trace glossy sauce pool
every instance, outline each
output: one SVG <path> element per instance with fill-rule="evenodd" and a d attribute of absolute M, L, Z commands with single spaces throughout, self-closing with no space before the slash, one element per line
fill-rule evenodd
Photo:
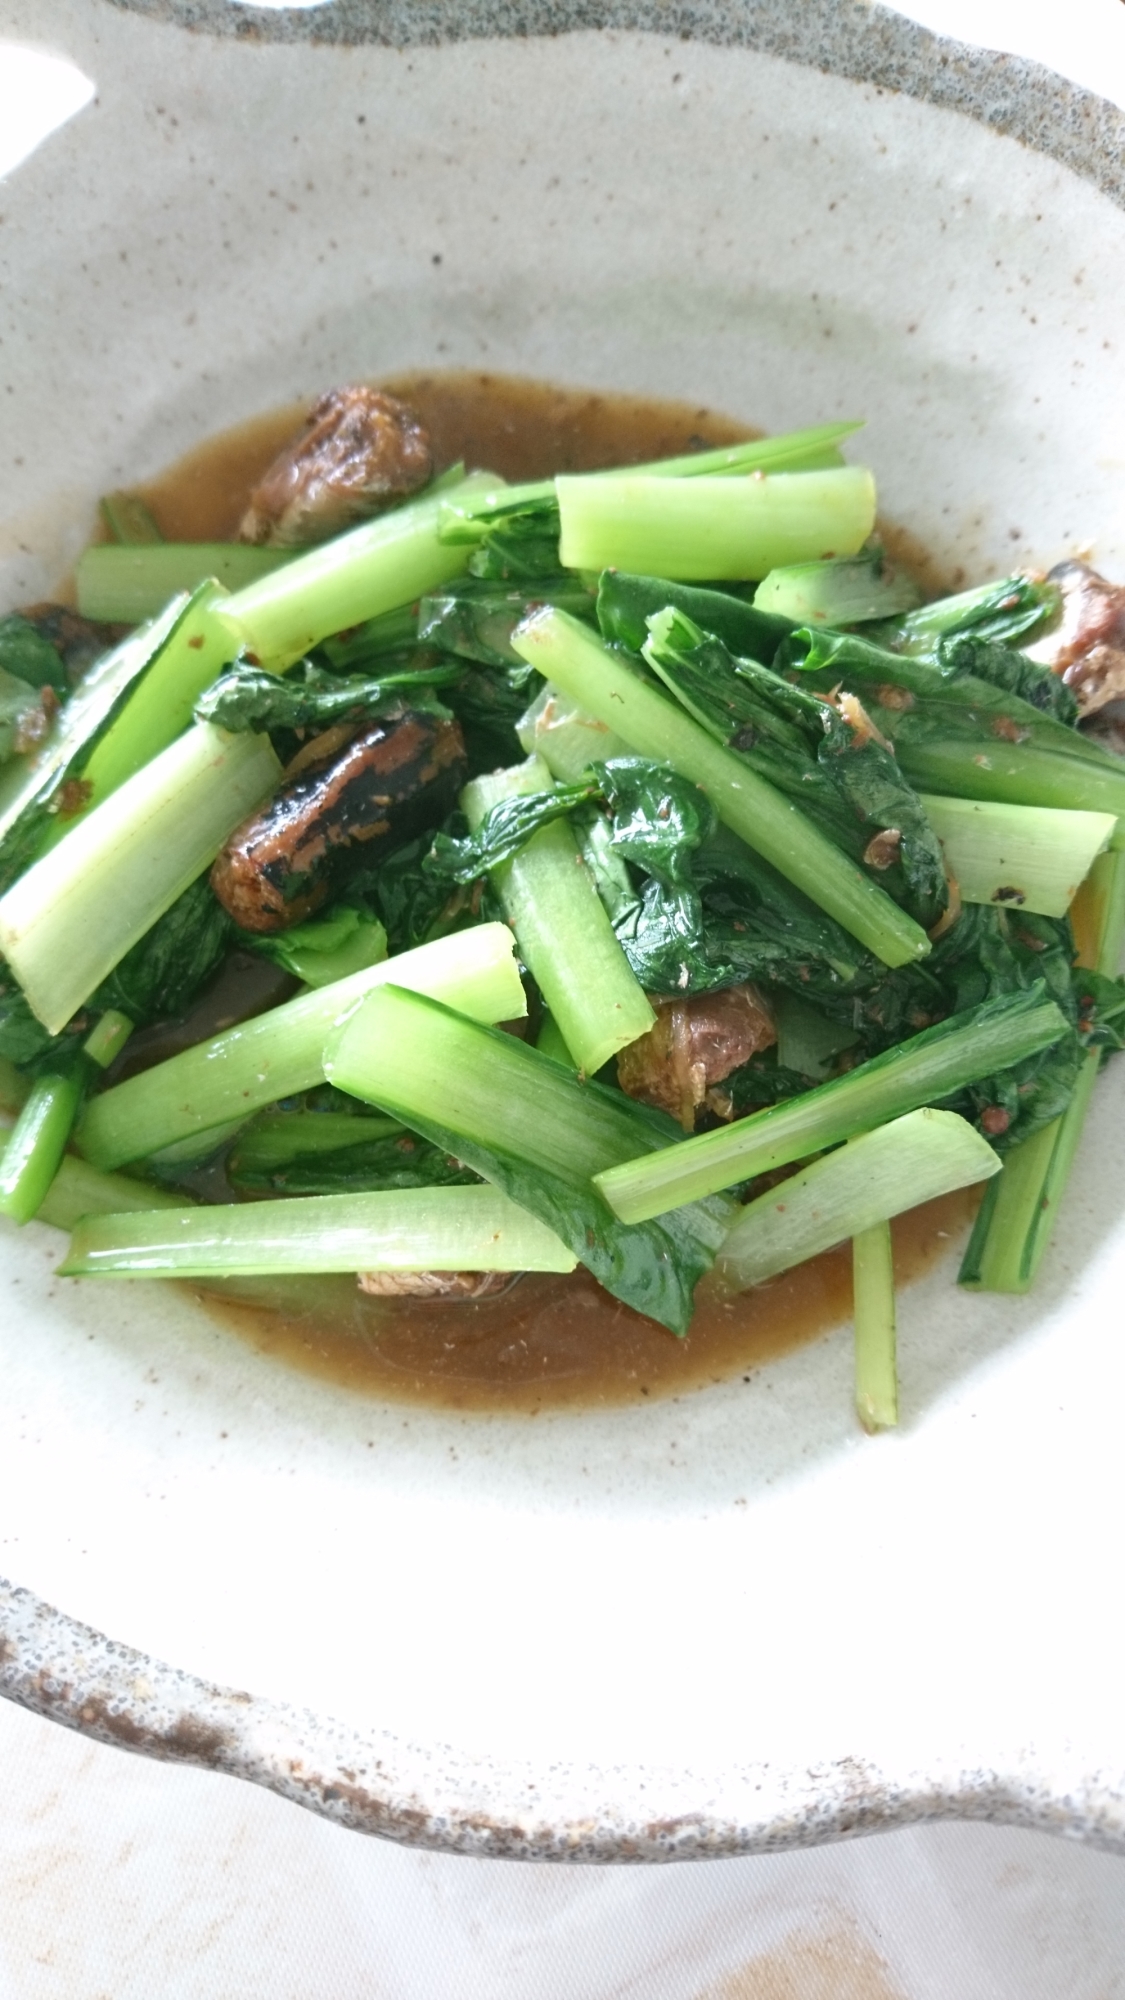
<path fill-rule="evenodd" d="M 259 1351 L 367 1394 L 470 1410 L 536 1411 L 555 1407 L 618 1404 L 665 1396 L 741 1375 L 841 1323 L 851 1312 L 851 1258 L 846 1245 L 730 1302 L 701 1296 L 690 1333 L 683 1341 L 611 1299 L 583 1271 L 566 1278 L 528 1274 L 499 1298 L 465 1306 L 363 1298 L 349 1278 L 299 1281 L 279 1291 L 277 1306 L 200 1294 L 208 1307 Z M 439 468 L 460 459 L 516 480 L 646 460 L 755 435 L 747 426 L 688 405 L 574 391 L 512 378 L 458 373 L 401 375 L 384 384 L 415 406 L 430 428 Z M 304 404 L 263 416 L 202 445 L 142 490 L 165 536 L 179 541 L 232 538 L 251 487 L 304 418 Z M 916 1210 L 894 1224 L 896 1275 L 903 1284 L 921 1275 L 965 1228 L 976 1205 L 972 1190 Z M 884 539 L 926 584 L 941 587 L 907 537 L 884 529 Z M 245 1286 L 259 1301 L 268 1288 Z"/>

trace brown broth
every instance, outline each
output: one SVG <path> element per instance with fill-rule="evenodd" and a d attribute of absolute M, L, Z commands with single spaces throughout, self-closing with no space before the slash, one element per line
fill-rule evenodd
<path fill-rule="evenodd" d="M 378 1300 L 359 1295 L 350 1279 L 301 1281 L 279 1308 L 200 1292 L 204 1304 L 260 1352 L 363 1393 L 455 1409 L 520 1411 L 621 1404 L 672 1395 L 735 1377 L 818 1337 L 851 1314 L 851 1256 L 844 1246 L 732 1301 L 701 1295 L 689 1337 L 682 1340 L 606 1295 L 584 1271 L 567 1278 L 529 1274 L 495 1300 L 456 1305 Z M 430 429 L 439 468 L 463 459 L 514 480 L 636 462 L 756 436 L 746 425 L 691 405 L 571 390 L 517 378 L 459 372 L 401 375 L 383 383 L 417 408 Z M 295 405 L 252 420 L 201 445 L 141 490 L 166 538 L 187 540 L 227 539 L 235 534 L 250 488 L 301 423 L 305 406 Z M 894 1225 L 896 1275 L 903 1284 L 920 1276 L 967 1225 L 977 1198 L 969 1191 L 902 1216 Z M 916 574 L 927 567 L 911 538 L 883 526 L 888 547 Z M 942 578 L 919 577 L 934 589 Z"/>
<path fill-rule="evenodd" d="M 260 1351 L 313 1375 L 371 1395 L 459 1410 L 537 1413 L 549 1409 L 618 1405 L 674 1395 L 734 1378 L 817 1338 L 851 1316 L 851 1250 L 845 1245 L 729 1302 L 701 1296 L 689 1335 L 682 1340 L 608 1296 L 581 1270 L 569 1277 L 528 1274 L 502 1297 L 474 1304 L 431 1304 L 370 1299 L 359 1294 L 348 1278 L 307 1285 L 304 1303 L 275 1310 L 200 1293 L 204 1304 Z M 894 1223 L 896 1279 L 903 1285 L 920 1277 L 969 1226 L 978 1193 L 972 1189 L 916 1209 Z"/>

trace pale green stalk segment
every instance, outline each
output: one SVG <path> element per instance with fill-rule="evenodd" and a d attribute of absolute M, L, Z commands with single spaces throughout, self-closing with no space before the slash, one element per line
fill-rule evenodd
<path fill-rule="evenodd" d="M 896 1312 L 892 1239 L 889 1221 L 884 1220 L 854 1235 L 852 1244 L 855 1341 L 855 1403 L 860 1422 L 868 1433 L 895 1426 L 898 1421 L 898 1394 L 896 1344 Z"/>
<path fill-rule="evenodd" d="M 962 1263 L 958 1281 L 967 1288 L 1022 1295 L 1030 1289 L 1052 1237 L 1060 1205 L 1070 1177 L 1102 1061 L 1100 1050 L 1088 1050 L 1065 1113 L 1005 1156 L 1002 1175 L 987 1192 Z M 1081 960 L 1108 978 L 1116 975 L 1125 943 L 1125 853 L 1117 850 L 1099 855 L 1082 890 L 1090 905 L 1088 949 Z"/>
<path fill-rule="evenodd" d="M 231 660 L 233 650 L 229 634 L 214 614 L 221 593 L 208 582 L 186 604 L 147 670 L 139 679 L 122 710 L 81 767 L 81 802 L 64 818 L 61 814 L 43 840 L 43 851 L 63 840 L 78 822 L 180 736 L 190 725 L 196 700 Z"/>
<path fill-rule="evenodd" d="M 241 1115 L 225 1123 L 194 1134 L 160 1149 L 146 1157 L 145 1166 L 158 1169 L 180 1168 L 196 1165 L 212 1158 L 229 1144 L 243 1129 L 246 1120 Z"/>
<path fill-rule="evenodd" d="M 1016 1013 L 971 1022 L 945 1033 L 931 1029 L 917 1039 L 919 1047 L 906 1042 L 799 1096 L 709 1133 L 699 1134 L 596 1175 L 595 1182 L 621 1220 L 636 1223 L 817 1153 L 952 1094 L 974 1079 L 1007 1068 L 1057 1041 L 1067 1030 L 1066 1018 L 1054 1003 L 1047 1000 Z"/>
<path fill-rule="evenodd" d="M 563 612 L 548 606 L 524 622 L 512 636 L 513 648 L 582 707 L 623 738 L 641 755 L 673 766 L 708 793 L 722 821 L 888 965 L 897 966 L 925 956 L 931 947 L 923 930 L 777 790 L 754 772 L 746 760 L 719 744 L 668 697 L 655 691 L 589 629 Z"/>
<path fill-rule="evenodd" d="M 527 754 L 541 757 L 555 781 L 566 784 L 580 782 L 589 764 L 631 755 L 631 746 L 604 723 L 555 687 L 548 684 L 516 724 L 516 733 Z"/>
<path fill-rule="evenodd" d="M 572 1271 L 578 1260 L 550 1229 L 493 1187 L 482 1185 L 319 1196 L 97 1217 L 78 1223 L 60 1273 L 67 1276 L 200 1277 L 372 1271 Z"/>
<path fill-rule="evenodd" d="M 574 1060 L 557 1023 L 551 1015 L 545 1011 L 535 1045 L 537 1052 L 572 1069 L 576 1068 Z"/>
<path fill-rule="evenodd" d="M 159 1208 L 182 1207 L 185 1199 L 182 1191 L 172 1191 L 118 1174 L 105 1174 L 72 1156 L 65 1156 L 57 1174 L 36 1215 L 35 1220 L 69 1232 L 82 1217 L 135 1210 L 148 1211 Z"/>
<path fill-rule="evenodd" d="M 313 549 L 232 596 L 223 606 L 223 616 L 233 637 L 267 668 L 284 669 L 320 640 L 418 599 L 465 570 L 470 547 L 441 542 L 438 531 L 442 505 L 456 494 L 474 491 L 496 483 L 483 473 L 466 480 L 463 486 L 426 495 Z"/>
<path fill-rule="evenodd" d="M 268 1171 L 298 1158 L 332 1153 L 400 1134 L 404 1129 L 400 1122 L 389 1118 L 360 1116 L 344 1113 L 298 1111 L 260 1114 L 243 1132 L 235 1149 L 239 1170 Z"/>
<path fill-rule="evenodd" d="M 75 1135 L 81 1152 L 100 1167 L 116 1167 L 253 1112 L 323 1082 L 323 1044 L 337 1022 L 375 987 L 390 982 L 428 995 L 487 1025 L 525 1015 L 526 1001 L 514 955 L 512 934 L 505 924 L 492 922 L 449 935 L 306 994 L 184 1052 L 92 1099 Z"/>
<path fill-rule="evenodd" d="M 1006 1155 L 1002 1173 L 986 1192 L 959 1274 L 959 1282 L 968 1288 L 1022 1295 L 1030 1289 L 1032 1275 L 1028 1260 L 1029 1245 L 1035 1234 L 1051 1169 L 1066 1119 L 1064 1115 L 1054 1120 Z M 1080 1102 L 1083 1117 L 1099 1062 L 1089 1057 L 1079 1074 L 1071 1103 Z"/>
<path fill-rule="evenodd" d="M 293 560 L 293 551 L 261 548 L 242 544 L 160 544 L 147 546 L 96 545 L 83 551 L 76 568 L 77 605 L 81 615 L 97 621 L 135 623 L 158 612 L 176 592 L 194 590 L 207 579 L 214 579 L 228 591 L 248 586 Z"/>
<path fill-rule="evenodd" d="M 922 804 L 943 848 L 948 871 L 956 881 L 962 901 L 1013 906 L 1051 917 L 1063 917 L 1097 856 L 1106 848 L 1117 823 L 1110 814 L 1001 804 L 923 794 Z"/>
<path fill-rule="evenodd" d="M 744 1208 L 725 1238 L 715 1265 L 716 1283 L 732 1291 L 744 1290 L 914 1207 L 999 1172 L 1000 1159 L 968 1122 L 953 1113 L 924 1108 L 884 1125 L 813 1163 Z"/>
<path fill-rule="evenodd" d="M 771 569 L 827 556 L 855 554 L 871 533 L 875 518 L 875 484 L 867 468 L 847 466 L 823 471 L 764 472 L 757 476 L 669 479 L 634 473 L 606 479 L 597 475 L 566 475 L 556 479 L 561 521 L 560 558 L 565 567 L 591 571 L 611 567 L 683 581 L 762 579 Z"/>
<path fill-rule="evenodd" d="M 124 720 L 129 710 L 128 689 L 137 689 L 190 608 L 187 597 L 178 597 L 155 619 L 132 634 L 94 663 L 64 706 L 47 744 L 33 758 L 12 760 L 0 774 L 0 839 L 6 838 L 21 815 L 39 798 L 49 796 L 68 771 L 84 769 L 86 745 L 99 729 L 104 731 L 103 744 Z"/>
<path fill-rule="evenodd" d="M 1084 952 L 1080 962 L 1089 965 L 1105 977 L 1115 977 L 1119 971 L 1125 943 L 1125 860 L 1120 859 L 1120 849 L 1098 856 L 1083 887 L 1083 895 L 1090 907 L 1091 933 L 1089 953 Z"/>
<path fill-rule="evenodd" d="M 148 1210 L 158 1207 L 183 1207 L 185 1195 L 123 1175 L 105 1173 L 70 1155 L 64 1157 L 50 1186 L 35 1215 L 35 1221 L 68 1231 L 85 1215 L 117 1213 L 130 1209 Z M 8 1100 L 17 1094 L 9 1089 L 5 1078 L 2 1088 L 5 1102 L 0 1111 L 0 1135 L 11 1129 L 14 1121 Z"/>
<path fill-rule="evenodd" d="M 862 420 L 844 420 L 627 467 L 609 467 L 592 476 L 604 480 L 644 476 L 662 479 L 685 479 L 729 473 L 746 475 L 759 470 L 835 468 L 843 463 L 837 448 L 842 441 L 862 427 Z M 475 540 L 487 532 L 491 516 L 540 506 L 556 498 L 556 479 L 510 485 L 489 475 L 479 491 L 446 499 L 441 529 L 449 540 L 465 535 Z"/>
<path fill-rule="evenodd" d="M 110 1009 L 101 1015 L 83 1044 L 83 1053 L 104 1070 L 111 1065 L 123 1048 L 133 1032 L 134 1024 L 125 1014 L 115 1009 Z"/>
<path fill-rule="evenodd" d="M 39 1214 L 59 1170 L 83 1096 L 97 1069 L 108 1067 L 133 1032 L 133 1023 L 117 1010 L 108 1010 L 101 1016 L 79 1050 L 59 1072 L 39 1074 L 27 1089 L 5 1144 L 0 1147 L 0 1213 L 23 1225 Z"/>
<path fill-rule="evenodd" d="M 569 827 L 560 821 L 540 829 L 515 856 L 492 871 L 491 879 L 524 960 L 537 983 L 579 1071 L 593 1076 L 611 1056 L 652 1029 L 656 1017 L 628 962 Z M 542 759 L 531 756 L 524 765 L 474 779 L 462 793 L 461 804 L 472 831 L 477 831 L 491 807 L 509 797 L 553 790 L 552 776 Z"/>
<path fill-rule="evenodd" d="M 44 1076 L 36 1080 L 12 1128 L 0 1156 L 0 1214 L 22 1225 L 31 1220 L 38 1212 L 55 1177 L 64 1154 L 82 1091 L 82 1078 L 77 1070 L 66 1076 Z"/>
<path fill-rule="evenodd" d="M 792 469 L 805 466 L 822 457 L 830 464 L 835 447 L 864 426 L 861 420 L 844 420 L 790 432 L 745 441 L 647 463 L 631 468 L 611 468 L 599 476 L 604 478 L 627 477 L 642 474 L 654 477 L 685 479 L 734 473 L 747 474 L 758 471 Z"/>
<path fill-rule="evenodd" d="M 223 594 L 208 585 L 197 591 L 153 663 L 135 689 L 120 717 L 93 751 L 83 769 L 83 782 L 90 787 L 89 806 L 97 805 L 169 745 L 191 724 L 195 702 L 232 660 L 230 636 L 215 615 Z"/>
<path fill-rule="evenodd" d="M 325 1051 L 324 1071 L 335 1086 L 415 1126 L 418 1119 L 429 1120 L 462 1137 L 514 1155 L 531 1168 L 587 1180 L 595 1168 L 612 1163 L 649 1135 L 632 1102 L 616 1093 L 580 1088 L 573 1071 L 549 1061 L 511 1036 L 481 1036 L 453 1013 L 419 1006 L 390 982 L 343 1021 Z M 659 1148 L 662 1135 L 653 1129 L 651 1143 Z"/>
<path fill-rule="evenodd" d="M 38 1019 L 57 1034 L 126 953 L 210 863 L 229 834 L 276 786 L 281 768 L 267 737 L 250 734 L 229 736 L 207 724 L 196 725 L 111 794 L 17 880 L 0 902 L 0 947 Z"/>

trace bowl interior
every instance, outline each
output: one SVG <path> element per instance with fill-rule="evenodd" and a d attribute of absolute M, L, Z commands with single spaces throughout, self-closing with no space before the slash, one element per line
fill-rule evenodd
<path fill-rule="evenodd" d="M 57 1239 L 37 1227 L 4 1236 L 0 1501 L 8 1573 L 77 1617 L 193 1672 L 333 1716 L 358 1737 L 388 1731 L 408 1790 L 417 1746 L 456 1746 L 460 1778 L 430 1756 L 425 1783 L 455 1817 L 467 1790 L 553 1827 L 601 1814 L 612 1830 L 685 1786 L 708 1824 L 750 1825 L 756 1784 L 811 1826 L 830 1771 L 858 1758 L 859 1784 L 922 1788 L 942 1773 L 998 1772 L 1054 1795 L 1121 1744 L 1099 1549 L 1121 1368 L 1111 1309 L 1120 1242 L 1112 1163 L 1123 1084 L 1106 1083 L 1050 1267 L 1031 1301 L 963 1298 L 947 1262 L 903 1299 L 904 1431 L 872 1447 L 851 1428 L 847 1330 L 739 1380 L 658 1405 L 518 1420 L 412 1410 L 350 1395 L 252 1352 L 180 1294 L 143 1284 L 113 1293 L 53 1279 Z M 852 413 L 869 419 L 859 450 L 877 471 L 883 506 L 950 579 L 972 579 L 1086 550 L 1112 574 L 1125 574 L 1117 269 L 1125 218 L 1093 185 L 963 116 L 757 53 L 625 32 L 393 49 L 221 42 L 105 8 L 88 17 L 59 9 L 56 32 L 98 85 L 98 100 L 12 179 L 5 207 L 9 477 L 0 524 L 0 600 L 6 608 L 48 594 L 88 536 L 98 492 L 149 477 L 206 434 L 341 379 L 418 368 L 478 368 L 695 401 L 770 430 Z M 1066 1541 L 1066 1564 L 1044 1585 L 1042 1552 Z M 1089 1635 L 1077 1670 L 1063 1640 L 1077 1622 Z"/>

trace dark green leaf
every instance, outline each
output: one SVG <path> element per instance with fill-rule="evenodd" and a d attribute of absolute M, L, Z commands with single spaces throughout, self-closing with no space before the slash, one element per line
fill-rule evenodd
<path fill-rule="evenodd" d="M 541 677 L 524 662 L 505 668 L 469 667 L 458 661 L 459 675 L 443 687 L 442 700 L 460 722 L 467 755 L 470 777 L 521 761 L 524 753 L 515 729 L 527 706 L 543 684 Z"/>
<path fill-rule="evenodd" d="M 492 518 L 494 522 L 469 559 L 469 572 L 472 576 L 496 582 L 518 582 L 558 574 L 561 567 L 559 560 L 559 514 L 555 500 L 544 500 L 536 505 L 506 514 L 497 511 Z"/>
<path fill-rule="evenodd" d="M 215 897 L 205 875 L 197 879 L 120 962 L 87 1005 L 91 1012 L 120 1009 L 137 1027 L 183 1014 L 205 982 L 215 972 L 235 932 L 228 916 Z"/>
<path fill-rule="evenodd" d="M 1078 699 L 1063 680 L 1050 669 L 1031 660 L 1013 648 L 970 633 L 944 638 L 939 642 L 937 654 L 940 670 L 945 680 L 963 679 L 968 676 L 1020 697 L 1036 709 L 1065 725 L 1076 726 L 1078 718 Z"/>
<path fill-rule="evenodd" d="M 699 587 L 607 569 L 598 581 L 597 617 L 603 637 L 639 655 L 649 636 L 647 620 L 669 606 L 682 612 L 699 630 L 719 638 L 732 654 L 770 664 L 782 640 L 794 629 L 793 620 L 760 610 L 729 591 Z"/>
<path fill-rule="evenodd" d="M 269 1169 L 240 1164 L 237 1141 L 227 1162 L 227 1179 L 238 1192 L 266 1195 L 305 1195 L 473 1184 L 480 1177 L 447 1152 L 411 1132 L 402 1132 L 389 1137 L 373 1138 L 332 1151 L 298 1154 L 283 1165 Z"/>
<path fill-rule="evenodd" d="M 464 579 L 421 601 L 418 616 L 418 639 L 423 642 L 492 667 L 527 667 L 508 643 L 516 624 L 547 602 L 579 618 L 592 618 L 595 604 L 591 593 L 569 572 L 541 576 L 518 588 L 506 588 L 486 580 Z"/>
<path fill-rule="evenodd" d="M 195 707 L 196 718 L 230 731 L 322 730 L 336 723 L 374 719 L 395 710 L 408 689 L 412 706 L 417 708 L 431 688 L 457 678 L 462 670 L 455 663 L 441 662 L 427 653 L 415 664 L 381 672 L 377 677 L 339 676 L 305 661 L 285 675 L 272 674 L 241 659 L 205 692 Z"/>
<path fill-rule="evenodd" d="M 653 617 L 643 656 L 692 715 L 764 777 L 795 800 L 821 830 L 925 928 L 933 927 L 946 905 L 947 891 L 941 848 L 918 797 L 904 775 L 888 742 L 872 729 L 866 718 L 801 686 L 791 685 L 759 662 L 734 658 L 723 642 L 700 631 L 684 613 L 670 609 Z M 896 831 L 899 843 L 878 843 L 879 831 Z M 801 647 L 807 635 L 803 628 L 782 649 Z"/>
<path fill-rule="evenodd" d="M 873 631 L 868 635 L 882 646 L 906 653 L 931 654 L 942 637 L 968 633 L 1010 646 L 1055 614 L 1061 601 L 1058 586 L 1049 581 L 1017 574 L 935 601 Z"/>
<path fill-rule="evenodd" d="M 0 670 L 36 690 L 48 685 L 61 697 L 70 692 L 65 664 L 58 648 L 26 617 L 13 613 L 0 619 Z"/>

